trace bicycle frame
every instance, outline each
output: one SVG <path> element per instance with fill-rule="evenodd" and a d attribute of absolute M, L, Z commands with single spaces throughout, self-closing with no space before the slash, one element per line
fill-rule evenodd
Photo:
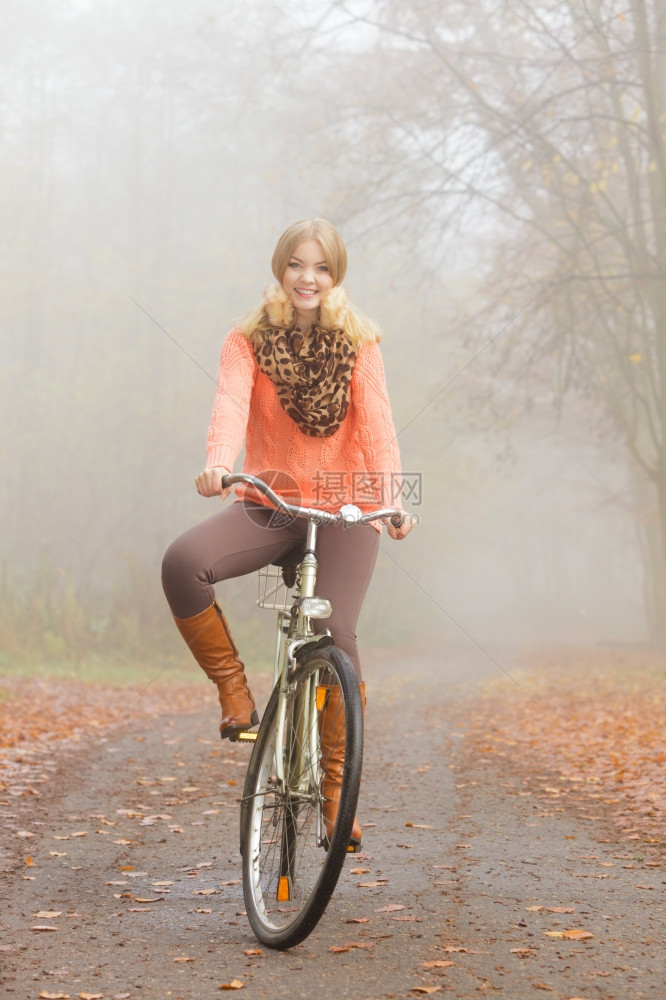
<path fill-rule="evenodd" d="M 322 915 L 336 885 L 346 854 L 357 850 L 360 840 L 351 836 L 361 774 L 363 739 L 362 701 L 353 665 L 344 651 L 336 648 L 329 630 L 320 631 L 316 619 L 326 619 L 332 612 L 330 601 L 315 595 L 317 574 L 316 544 L 319 525 L 339 525 L 347 527 L 381 517 L 401 518 L 401 512 L 389 508 L 363 515 L 358 506 L 346 505 L 338 513 L 294 506 L 281 499 L 262 481 L 243 473 L 222 477 L 223 488 L 243 481 L 264 494 L 273 506 L 289 514 L 307 518 L 306 549 L 297 569 L 296 588 L 282 588 L 275 565 L 259 571 L 259 604 L 278 611 L 273 690 L 257 733 L 240 733 L 238 738 L 256 742 L 249 764 L 241 804 L 241 852 L 243 856 L 243 889 L 250 923 L 259 940 L 273 947 L 291 947 L 309 934 Z M 339 772 L 341 752 L 344 756 L 344 769 Z"/>
<path fill-rule="evenodd" d="M 296 601 L 290 613 L 279 612 L 279 625 L 274 672 L 274 686 L 279 683 L 277 715 L 277 746 L 284 746 L 285 729 L 287 725 L 286 704 L 290 681 L 290 671 L 295 667 L 297 650 L 315 638 L 310 617 L 302 612 L 301 599 L 315 596 L 317 565 L 315 553 L 317 530 L 317 524 L 310 520 L 308 526 L 305 554 L 298 571 L 299 586 Z M 317 724 L 317 702 L 318 676 L 310 678 L 305 692 L 294 706 L 292 719 L 288 722 L 296 737 L 295 743 L 300 749 L 297 755 L 289 757 L 290 774 L 285 773 L 285 761 L 281 755 L 276 755 L 276 777 L 283 788 L 289 788 L 291 793 L 309 798 L 311 794 L 311 789 L 317 787 L 317 769 L 319 765 Z M 318 838 L 323 839 L 320 816 L 318 822 Z M 322 635 L 331 635 L 327 630 Z"/>
<path fill-rule="evenodd" d="M 327 629 L 315 636 L 310 617 L 303 610 L 303 602 L 315 597 L 317 562 L 315 553 L 318 527 L 323 524 L 342 524 L 346 527 L 384 517 L 401 520 L 402 513 L 394 508 L 386 508 L 364 515 L 356 505 L 349 504 L 342 507 L 338 514 L 314 508 L 301 507 L 285 501 L 260 479 L 245 473 L 225 475 L 222 480 L 222 488 L 241 483 L 248 484 L 262 493 L 278 508 L 293 516 L 305 517 L 308 521 L 305 552 L 298 569 L 298 594 L 290 612 L 279 611 L 274 668 L 273 687 L 279 684 L 277 712 L 276 746 L 283 747 L 287 724 L 286 705 L 290 681 L 290 672 L 296 665 L 297 653 L 303 646 L 331 635 Z M 296 796 L 311 797 L 311 789 L 318 787 L 317 770 L 319 763 L 317 722 L 318 712 L 324 706 L 317 701 L 326 694 L 320 686 L 318 674 L 312 674 L 305 693 L 293 708 L 295 717 L 290 720 L 291 730 L 297 733 L 299 750 L 298 756 L 288 755 L 292 774 L 285 773 L 285 761 L 279 753 L 275 755 L 276 778 L 283 789 L 296 789 Z M 255 741 L 257 733 L 240 733 L 239 741 Z M 318 815 L 318 837 L 323 843 L 324 837 L 321 815 Z"/>

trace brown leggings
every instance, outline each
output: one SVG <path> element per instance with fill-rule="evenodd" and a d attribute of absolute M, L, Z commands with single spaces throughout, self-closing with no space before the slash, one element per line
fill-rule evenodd
<path fill-rule="evenodd" d="M 174 541 L 165 553 L 162 568 L 163 588 L 173 615 L 183 619 L 195 616 L 211 605 L 215 598 L 213 585 L 217 582 L 247 574 L 269 564 L 305 541 L 307 522 L 301 518 L 285 522 L 273 509 L 246 502 L 236 501 L 218 513 L 191 528 Z M 351 658 L 360 681 L 362 676 L 356 640 L 356 627 L 360 611 L 372 574 L 377 556 L 380 534 L 373 526 L 365 525 L 348 529 L 338 526 L 319 527 L 317 539 L 317 594 L 330 600 L 334 609 L 330 618 L 314 620 L 315 632 L 329 628 L 337 645 Z"/>

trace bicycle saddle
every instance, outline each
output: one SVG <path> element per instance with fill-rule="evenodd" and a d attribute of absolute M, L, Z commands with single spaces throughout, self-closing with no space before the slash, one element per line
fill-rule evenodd
<path fill-rule="evenodd" d="M 290 550 L 276 560 L 271 564 L 280 568 L 282 572 L 282 577 L 286 587 L 290 589 L 294 587 L 296 582 L 296 571 L 303 558 L 305 553 L 305 549 L 299 545 Z"/>

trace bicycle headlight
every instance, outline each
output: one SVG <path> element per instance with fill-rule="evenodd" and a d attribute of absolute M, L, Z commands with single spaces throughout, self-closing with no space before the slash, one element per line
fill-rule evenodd
<path fill-rule="evenodd" d="M 313 618 L 321 619 L 329 617 L 332 611 L 332 607 L 330 601 L 324 598 L 316 597 L 304 597 L 299 600 L 300 609 L 304 615 Z"/>

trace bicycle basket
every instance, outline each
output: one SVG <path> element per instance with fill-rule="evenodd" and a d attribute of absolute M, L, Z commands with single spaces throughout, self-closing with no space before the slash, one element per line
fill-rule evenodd
<path fill-rule="evenodd" d="M 284 582 L 281 567 L 274 565 L 269 565 L 258 570 L 258 590 L 257 605 L 262 608 L 273 610 L 289 611 L 293 605 L 294 597 Z"/>

